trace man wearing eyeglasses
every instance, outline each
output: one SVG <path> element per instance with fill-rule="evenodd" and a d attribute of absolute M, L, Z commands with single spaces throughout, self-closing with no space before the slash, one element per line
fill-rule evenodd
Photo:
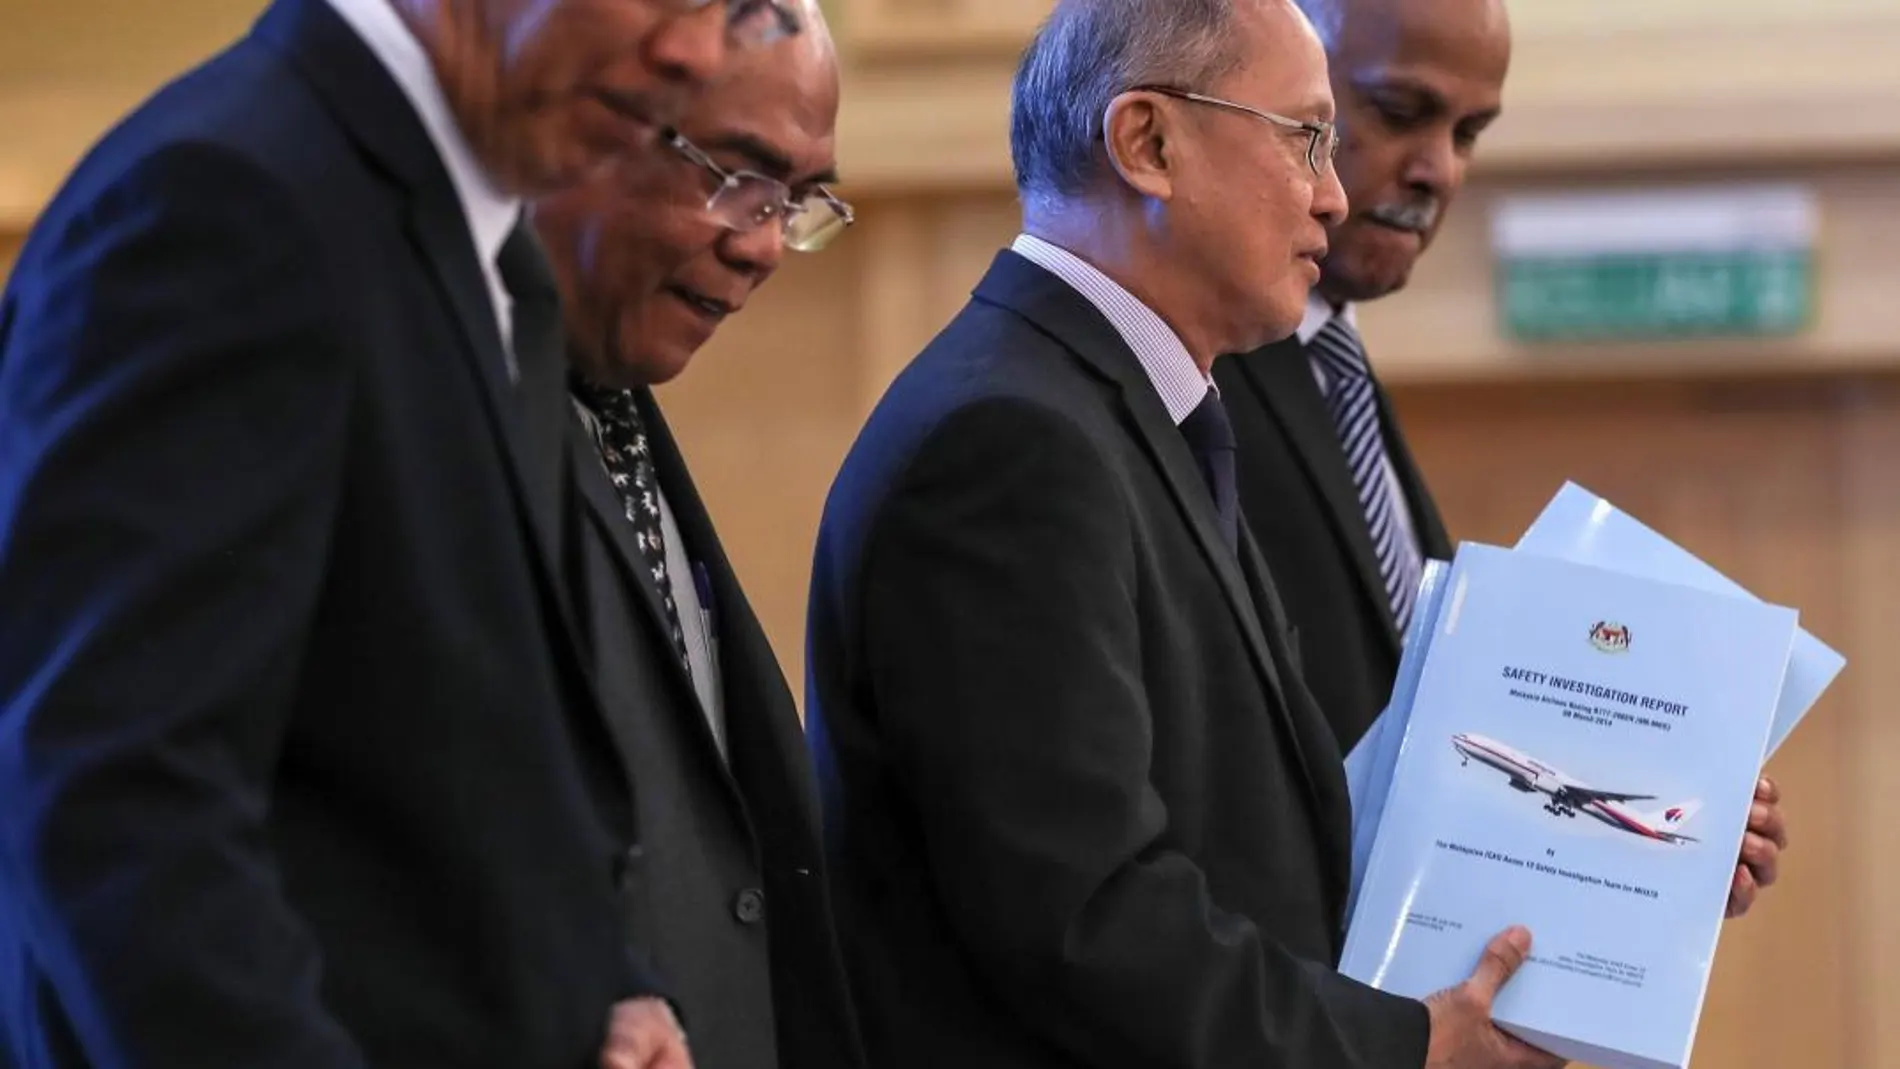
<path fill-rule="evenodd" d="M 1481 136 L 1500 113 L 1512 42 L 1504 0 L 1300 0 L 1327 42 L 1345 142 L 1338 163 L 1353 212 L 1332 234 L 1319 279 L 1294 336 L 1216 362 L 1214 374 L 1232 417 L 1239 455 L 1239 496 L 1306 650 L 1307 677 L 1343 753 L 1355 746 L 1389 700 L 1423 560 L 1451 558 L 1455 549 L 1358 333 L 1355 305 L 1401 291 L 1461 189 Z M 1779 852 L 1787 842 L 1777 786 L 1763 779 L 1732 882 L 1728 914 L 1740 917 L 1777 874 Z"/>
<path fill-rule="evenodd" d="M 1291 0 L 1060 0 L 1018 66 L 1010 133 L 1026 233 L 998 257 L 964 309 L 892 384 L 845 461 L 824 512 L 813 578 L 808 710 L 845 951 L 873 1064 L 917 1069 L 1104 1069 L 1123 1066 L 1530 1069 L 1558 1064 L 1491 1025 L 1490 999 L 1528 954 L 1525 932 L 1499 934 L 1468 981 L 1420 1003 L 1376 991 L 1336 973 L 1349 868 L 1349 804 L 1339 754 L 1303 680 L 1274 585 L 1235 502 L 1233 438 L 1209 370 L 1217 354 L 1257 346 L 1294 330 L 1346 199 L 1332 167 L 1333 103 L 1321 41 Z"/>
<path fill-rule="evenodd" d="M 631 787 L 588 672 L 556 551 L 569 529 L 558 507 L 566 397 L 557 297 L 521 207 L 623 158 L 660 159 L 659 133 L 735 54 L 798 31 L 796 16 L 772 0 L 274 0 L 248 35 L 145 101 L 91 150 L 38 220 L 0 300 L 0 899 L 0 1059 L 39 1069 L 180 1068 L 689 1069 L 682 1034 L 630 937 L 619 877 L 639 847 Z"/>
<path fill-rule="evenodd" d="M 580 516 L 574 567 L 577 605 L 616 742 L 635 788 L 643 854 L 627 872 L 629 921 L 685 1015 L 697 1069 L 858 1069 L 863 1063 L 829 909 L 814 790 L 796 705 L 651 390 L 683 373 L 695 353 L 775 271 L 787 251 L 818 252 L 851 222 L 851 210 L 826 188 L 835 178 L 834 132 L 839 102 L 838 63 L 814 0 L 791 4 L 803 34 L 731 62 L 727 76 L 662 137 L 660 162 L 614 172 L 537 204 L 536 222 L 563 290 L 572 369 L 570 437 Z"/>

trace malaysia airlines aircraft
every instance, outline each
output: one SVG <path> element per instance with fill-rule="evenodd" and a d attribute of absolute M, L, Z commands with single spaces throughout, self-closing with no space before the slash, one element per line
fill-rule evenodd
<path fill-rule="evenodd" d="M 1542 793 L 1548 796 L 1543 808 L 1554 816 L 1574 817 L 1581 811 L 1613 827 L 1642 837 L 1671 843 L 1696 842 L 1694 838 L 1672 830 L 1689 821 L 1702 805 L 1698 800 L 1672 805 L 1648 814 L 1628 808 L 1626 803 L 1654 799 L 1652 795 L 1630 794 L 1594 789 L 1523 753 L 1483 736 L 1462 733 L 1452 736 L 1452 743 L 1464 766 L 1475 760 L 1507 775 L 1511 787 L 1524 793 Z"/>

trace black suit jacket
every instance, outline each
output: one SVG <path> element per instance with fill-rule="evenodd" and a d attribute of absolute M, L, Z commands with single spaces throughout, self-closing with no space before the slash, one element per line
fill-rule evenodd
<path fill-rule="evenodd" d="M 731 568 L 673 437 L 651 395 L 642 390 L 639 400 L 660 482 L 689 556 L 702 568 L 712 594 L 710 609 L 718 644 L 729 759 L 721 756 L 689 677 L 680 665 L 654 584 L 641 578 L 642 556 L 591 436 L 577 417 L 570 420 L 570 441 L 585 514 L 576 554 L 583 614 L 601 692 L 637 792 L 644 857 L 630 886 L 629 918 L 684 1012 L 696 1069 L 857 1069 L 863 1062 L 827 897 L 816 796 L 797 709 L 770 646 Z"/>
<path fill-rule="evenodd" d="M 633 965 L 614 873 L 635 832 L 631 808 L 564 604 L 553 516 L 525 491 L 548 473 L 528 459 L 522 425 L 562 397 L 508 383 L 501 339 L 459 201 L 418 119 L 374 57 L 322 0 L 281 0 L 246 39 L 156 95 L 90 152 L 37 224 L 0 302 L 0 994 L 0 1029 L 21 1069 L 240 1066 L 277 1069 L 579 1069 L 596 1064 L 612 1002 L 652 988 Z"/>
<path fill-rule="evenodd" d="M 1217 359 L 1213 370 L 1234 427 L 1237 444 L 1237 479 L 1242 510 L 1282 595 L 1290 621 L 1300 634 L 1306 681 L 1332 725 L 1341 752 L 1349 752 L 1388 703 L 1401 652 L 1400 638 L 1380 574 L 1368 527 L 1334 423 L 1313 374 L 1307 352 L 1295 337 L 1246 354 Z M 1443 523 L 1382 390 L 1376 390 L 1382 434 L 1425 558 L 1449 560 L 1454 552 Z"/>
<path fill-rule="evenodd" d="M 932 1067 L 1239 1066 L 1419 1067 L 1428 1030 L 1423 1006 L 1366 988 L 1335 973 L 1348 868 L 1348 804 L 1340 757 L 1295 670 L 1270 581 L 1248 542 L 1237 555 L 1220 535 L 1213 503 L 1184 441 L 1136 360 L 1106 320 L 1061 280 L 1004 252 L 958 318 L 896 379 L 853 448 L 831 493 L 821 529 L 810 618 L 810 728 L 818 758 L 840 921 L 873 1063 L 915 1069 Z"/>

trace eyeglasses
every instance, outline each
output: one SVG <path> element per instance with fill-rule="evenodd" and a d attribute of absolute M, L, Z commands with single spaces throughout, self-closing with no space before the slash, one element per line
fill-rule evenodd
<path fill-rule="evenodd" d="M 661 5 L 681 14 L 688 14 L 704 10 L 718 3 L 725 3 L 727 10 L 728 35 L 734 44 L 748 48 L 761 46 L 802 32 L 803 24 L 797 15 L 780 0 L 657 0 Z"/>
<path fill-rule="evenodd" d="M 709 155 L 678 132 L 670 130 L 664 134 L 666 143 L 683 157 L 717 177 L 719 184 L 706 203 L 706 212 L 722 225 L 737 232 L 747 232 L 778 220 L 787 247 L 803 252 L 818 252 L 855 221 L 853 209 L 821 185 L 797 201 L 788 186 L 776 179 L 751 171 L 729 171 L 717 164 Z"/>
<path fill-rule="evenodd" d="M 1300 120 L 1264 111 L 1245 105 L 1165 85 L 1148 84 L 1135 86 L 1129 91 L 1144 91 L 1153 92 L 1193 102 L 1234 110 L 1281 127 L 1305 131 L 1309 137 L 1306 157 L 1308 165 L 1316 175 L 1322 175 L 1335 157 L 1340 146 L 1335 124 L 1313 120 Z"/>

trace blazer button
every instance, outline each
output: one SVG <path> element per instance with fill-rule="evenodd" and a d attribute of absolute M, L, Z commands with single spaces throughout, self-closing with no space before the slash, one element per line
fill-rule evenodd
<path fill-rule="evenodd" d="M 763 919 L 765 910 L 765 901 L 763 892 L 757 889 L 748 888 L 739 892 L 735 898 L 733 908 L 736 919 L 743 924 L 750 925 L 757 924 Z"/>
<path fill-rule="evenodd" d="M 613 857 L 611 868 L 612 881 L 617 889 L 624 889 L 630 880 L 633 871 L 644 858 L 644 848 L 636 843 Z"/>

